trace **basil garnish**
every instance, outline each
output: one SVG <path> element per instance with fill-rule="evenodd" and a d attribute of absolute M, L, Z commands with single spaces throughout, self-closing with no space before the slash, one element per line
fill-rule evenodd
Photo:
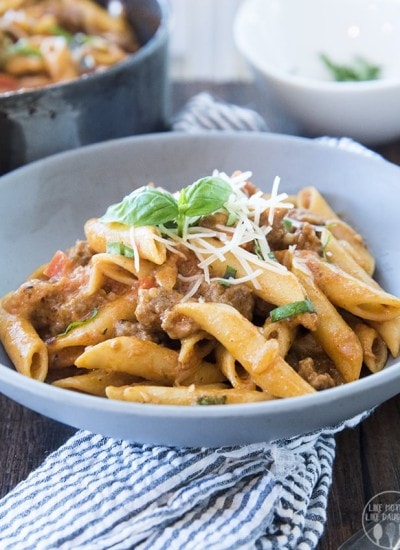
<path fill-rule="evenodd" d="M 205 177 L 182 189 L 177 198 L 169 192 L 151 187 L 142 187 L 123 199 L 120 203 L 110 206 L 100 220 L 106 222 L 117 222 L 132 226 L 159 225 L 174 222 L 178 229 L 178 233 L 182 235 L 185 218 L 208 215 L 222 208 L 228 200 L 232 190 L 230 184 L 218 177 Z"/>
<path fill-rule="evenodd" d="M 276 322 L 280 320 L 288 318 L 298 314 L 309 312 L 311 313 L 316 312 L 309 298 L 305 298 L 307 300 L 294 302 L 287 304 L 283 305 L 274 309 L 270 313 L 270 317 L 272 322 Z"/>

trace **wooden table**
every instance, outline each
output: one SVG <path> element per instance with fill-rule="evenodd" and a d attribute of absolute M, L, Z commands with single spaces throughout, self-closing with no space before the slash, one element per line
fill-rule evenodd
<path fill-rule="evenodd" d="M 400 491 L 400 394 L 378 407 L 373 414 L 358 427 L 339 433 L 336 438 L 337 450 L 329 502 L 326 528 L 318 548 L 322 550 L 335 550 L 349 537 L 361 527 L 363 509 L 370 498 L 383 491 Z M 0 497 L 4 495 L 33 470 L 41 464 L 47 455 L 56 449 L 74 433 L 75 429 L 61 424 L 33 412 L 0 395 Z M 172 97 L 172 112 L 179 110 L 191 96 L 201 91 L 207 91 L 226 101 L 256 109 L 265 116 L 259 94 L 249 83 L 210 83 L 196 82 L 194 83 L 174 83 Z M 400 141 L 376 149 L 387 159 L 400 165 Z M 273 131 L 283 131 L 284 128 L 275 127 Z"/>

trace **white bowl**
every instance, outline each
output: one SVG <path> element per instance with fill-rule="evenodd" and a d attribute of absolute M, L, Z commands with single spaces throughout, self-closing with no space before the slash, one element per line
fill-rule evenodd
<path fill-rule="evenodd" d="M 369 145 L 383 143 L 400 137 L 400 10 L 400 0 L 245 0 L 237 12 L 234 24 L 234 38 L 238 49 L 254 72 L 259 86 L 267 93 L 274 97 L 287 113 L 295 119 L 307 135 L 324 135 L 347 136 Z M 362 56 L 369 62 L 379 66 L 381 70 L 378 80 L 336 82 L 319 57 L 321 53 L 326 53 L 334 62 L 348 65 L 353 63 L 355 56 Z"/>
<path fill-rule="evenodd" d="M 89 217 L 101 215 L 109 204 L 115 203 L 135 188 L 151 180 L 171 191 L 210 173 L 216 168 L 229 173 L 236 169 L 253 170 L 253 181 L 268 190 L 276 175 L 281 176 L 281 189 L 291 194 L 304 185 L 316 185 L 334 208 L 364 236 L 377 261 L 376 277 L 387 291 L 400 296 L 400 249 L 398 245 L 398 206 L 400 199 L 400 169 L 378 157 L 347 151 L 310 139 L 251 132 L 224 133 L 217 132 L 192 135 L 168 133 L 139 136 L 92 145 L 33 162 L 0 178 L 0 248 L 3 259 L 0 263 L 0 296 L 17 287 L 29 273 L 49 259 L 57 249 L 64 249 L 83 236 L 83 224 Z M 400 392 L 400 358 L 390 360 L 382 371 L 353 382 L 310 395 L 257 403 L 200 407 L 130 403 L 81 394 L 30 379 L 15 371 L 0 343 L 0 391 L 21 404 L 61 422 L 112 437 L 139 442 L 183 446 L 216 446 L 249 443 L 283 438 L 329 426 L 379 404 Z"/>

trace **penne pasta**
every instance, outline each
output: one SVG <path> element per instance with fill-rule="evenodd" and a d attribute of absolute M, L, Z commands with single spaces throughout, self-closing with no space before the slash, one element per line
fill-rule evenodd
<path fill-rule="evenodd" d="M 221 371 L 232 386 L 233 388 L 247 390 L 256 390 L 256 384 L 249 374 L 238 363 L 231 353 L 226 350 L 223 346 L 218 346 L 216 351 L 218 364 Z"/>
<path fill-rule="evenodd" d="M 161 266 L 166 260 L 166 249 L 164 244 L 157 239 L 161 236 L 159 232 L 154 226 L 148 226 L 132 228 L 120 223 L 106 223 L 96 218 L 92 218 L 85 223 L 85 234 L 91 247 L 98 253 L 107 251 L 107 243 L 121 243 L 138 251 L 140 257 Z"/>
<path fill-rule="evenodd" d="M 317 284 L 332 303 L 364 319 L 381 322 L 391 320 L 400 315 L 400 299 L 387 293 L 376 285 L 369 285 L 349 274 L 337 266 L 323 260 L 315 254 L 306 252 L 302 255 L 306 264 L 312 273 Z"/>
<path fill-rule="evenodd" d="M 66 334 L 52 339 L 47 345 L 49 354 L 54 354 L 65 348 L 72 347 L 93 345 L 103 341 L 111 337 L 114 333 L 115 324 L 117 320 L 132 320 L 136 318 L 134 312 L 137 300 L 136 293 L 127 293 L 99 309 L 98 314 L 88 323 L 76 327 Z"/>
<path fill-rule="evenodd" d="M 382 322 L 377 322 L 369 321 L 369 323 L 380 335 L 388 347 L 393 357 L 397 357 L 399 353 L 400 343 L 400 316 L 391 320 Z"/>
<path fill-rule="evenodd" d="M 107 396 L 112 399 L 142 403 L 185 405 L 220 405 L 266 401 L 274 398 L 266 392 L 248 390 L 222 389 L 205 386 L 200 388 L 194 387 L 184 388 L 153 386 L 133 385 L 135 386 L 115 387 L 109 386 L 106 390 Z"/>
<path fill-rule="evenodd" d="M 106 371 L 121 372 L 136 376 L 162 384 L 173 384 L 178 380 L 183 378 L 179 363 L 178 353 L 174 350 L 159 345 L 150 341 L 145 341 L 135 337 L 122 336 L 103 341 L 96 345 L 87 348 L 75 361 L 76 367 L 87 369 L 100 369 Z M 184 380 L 185 384 L 198 383 L 202 384 L 219 382 L 225 378 L 216 370 L 214 365 L 202 362 L 195 371 L 188 371 Z"/>
<path fill-rule="evenodd" d="M 182 303 L 174 306 L 178 312 L 193 318 L 201 327 L 216 338 L 249 373 L 256 384 L 276 397 L 287 397 L 314 392 L 313 388 L 306 383 L 279 355 L 279 345 L 276 339 L 266 340 L 252 323 L 245 318 L 235 309 L 225 304 L 195 303 Z"/>
<path fill-rule="evenodd" d="M 357 380 L 368 371 L 372 375 L 384 368 L 390 354 L 396 358 L 400 349 L 400 299 L 388 293 L 371 277 L 376 263 L 359 233 L 342 221 L 315 187 L 305 187 L 294 198 L 278 192 L 279 178 L 274 181 L 271 194 L 263 193 L 248 180 L 248 173 L 235 172 L 232 178 L 220 173 L 200 179 L 174 195 L 152 185 L 141 187 L 107 210 L 101 218 L 89 218 L 85 225 L 86 240 L 76 242 L 68 251 L 57 251 L 49 262 L 35 270 L 28 280 L 2 300 L 0 310 L 0 339 L 18 372 L 64 389 L 127 402 L 187 406 L 253 403 L 308 395 Z"/>
<path fill-rule="evenodd" d="M 0 306 L 0 340 L 3 344 L 6 351 L 18 372 L 32 378 L 42 381 L 46 379 L 48 368 L 48 357 L 46 347 L 35 330 L 30 321 L 20 316 L 11 314 L 5 310 Z"/>
<path fill-rule="evenodd" d="M 225 273 L 227 264 L 235 270 L 238 278 L 245 277 L 247 273 L 245 265 L 248 263 L 253 271 L 260 269 L 260 274 L 255 278 L 245 283 L 247 285 L 252 288 L 255 294 L 266 301 L 276 305 L 280 305 L 298 300 L 304 299 L 304 293 L 296 278 L 282 265 L 272 261 L 268 262 L 260 262 L 258 258 L 250 254 L 246 254 L 244 250 L 241 257 L 236 257 L 233 253 L 229 252 L 225 255 L 223 260 L 219 260 L 217 256 L 210 265 L 210 269 L 213 277 L 223 277 Z M 212 238 L 209 242 L 211 250 L 218 250 L 223 244 Z M 207 252 L 202 252 L 206 260 L 208 256 Z"/>
<path fill-rule="evenodd" d="M 57 387 L 81 392 L 102 397 L 106 397 L 106 387 L 111 386 L 117 387 L 137 382 L 138 378 L 125 373 L 110 371 L 103 371 L 99 369 L 96 369 L 85 374 L 81 374 L 55 380 L 52 384 Z"/>
<path fill-rule="evenodd" d="M 372 373 L 382 370 L 386 363 L 388 356 L 388 349 L 384 341 L 376 330 L 372 327 L 356 319 L 347 320 L 359 339 L 363 352 L 363 362 Z"/>
<path fill-rule="evenodd" d="M 321 194 L 316 188 L 312 186 L 308 186 L 301 189 L 297 194 L 296 198 L 296 202 L 297 206 L 317 215 L 324 220 L 332 220 L 337 218 L 336 212 L 332 209 L 328 203 Z"/>
<path fill-rule="evenodd" d="M 317 324 L 314 334 L 329 357 L 331 358 L 346 382 L 350 382 L 359 378 L 362 365 L 363 357 L 362 349 L 359 340 L 352 329 L 347 324 L 324 294 L 314 282 L 312 275 L 305 264 L 296 257 L 293 260 L 292 270 L 301 282 L 312 303 L 317 315 Z"/>
<path fill-rule="evenodd" d="M 335 238 L 331 231 L 325 228 L 321 234 L 321 240 L 324 251 L 324 256 L 328 262 L 335 265 L 350 275 L 368 284 L 377 288 L 379 287 L 378 283 L 374 280 L 360 264 L 360 262 L 355 259 L 354 254 L 350 253 L 344 241 L 340 241 Z"/>

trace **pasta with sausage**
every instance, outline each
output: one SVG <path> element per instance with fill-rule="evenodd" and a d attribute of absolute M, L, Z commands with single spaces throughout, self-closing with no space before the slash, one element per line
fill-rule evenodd
<path fill-rule="evenodd" d="M 38 88 L 52 84 L 69 81 L 85 75 L 105 69 L 121 61 L 140 47 L 135 31 L 129 23 L 123 11 L 112 13 L 93 0 L 5 0 L 0 3 L 0 92 L 12 92 L 17 90 Z"/>
<path fill-rule="evenodd" d="M 400 299 L 386 292 L 373 278 L 374 258 L 359 234 L 339 217 L 315 187 L 307 187 L 292 196 L 279 192 L 279 177 L 274 180 L 270 194 L 264 193 L 251 182 L 251 172 L 235 172 L 232 176 L 216 171 L 173 194 L 149 184 L 135 190 L 119 203 L 109 206 L 102 217 L 87 219 L 84 238 L 66 251 L 56 251 L 52 259 L 0 301 L 0 339 L 16 369 L 22 374 L 61 388 L 124 401 L 182 405 L 217 405 L 263 401 L 307 395 L 357 380 L 384 368 L 388 357 L 399 354 Z"/>

